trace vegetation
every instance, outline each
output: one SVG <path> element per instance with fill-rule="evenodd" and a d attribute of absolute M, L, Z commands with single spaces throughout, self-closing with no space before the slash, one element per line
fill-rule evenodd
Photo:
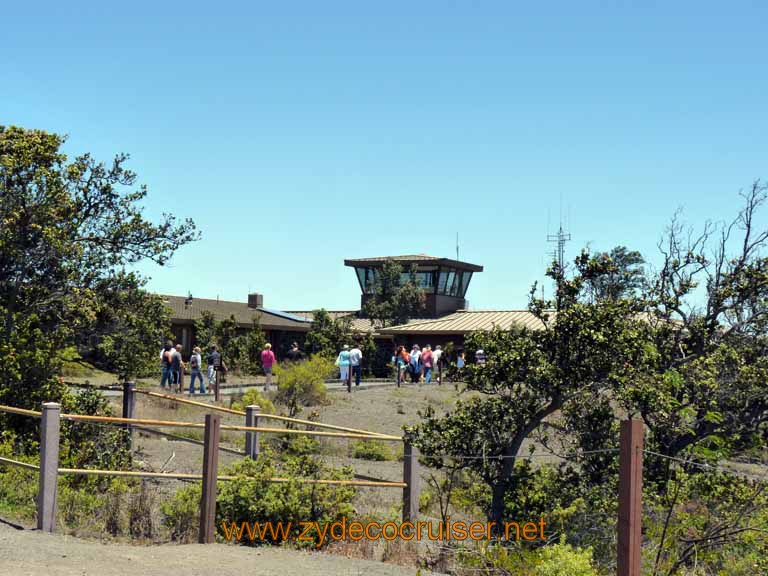
<path fill-rule="evenodd" d="M 321 404 L 325 402 L 326 396 L 325 380 L 335 372 L 335 364 L 323 355 L 316 355 L 303 362 L 285 364 L 278 366 L 275 371 L 278 377 L 278 389 L 276 397 L 277 402 L 284 405 L 288 408 L 288 417 L 294 417 L 301 412 L 302 407 Z"/>
<path fill-rule="evenodd" d="M 131 308 L 140 301 L 139 314 L 154 306 L 152 299 L 142 294 L 144 279 L 124 268 L 148 260 L 163 265 L 179 247 L 198 237 L 191 219 L 180 222 L 167 213 L 157 224 L 144 218 L 140 205 L 147 193 L 145 186 L 136 187 L 136 175 L 125 167 L 129 156 L 122 154 L 109 163 L 100 163 L 86 153 L 71 160 L 61 151 L 65 137 L 37 130 L 0 126 L 0 318 L 0 357 L 0 403 L 36 408 L 41 401 L 60 400 L 67 394 L 57 378 L 61 367 L 61 351 L 76 343 L 79 335 L 98 333 L 103 339 L 103 358 L 116 364 L 124 376 L 134 370 L 121 360 L 130 346 L 136 367 L 157 353 L 163 332 L 155 332 L 153 321 L 134 317 Z M 5 427 L 15 423 L 2 416 Z"/>
<path fill-rule="evenodd" d="M 260 407 L 261 412 L 272 414 L 276 412 L 275 407 L 271 400 L 255 388 L 249 388 L 240 400 L 232 404 L 232 409 L 244 411 L 247 406 L 254 405 Z"/>
<path fill-rule="evenodd" d="M 196 336 L 197 345 L 203 350 L 208 350 L 211 345 L 216 345 L 229 369 L 244 374 L 250 375 L 260 373 L 260 355 L 266 342 L 264 333 L 256 316 L 252 320 L 252 325 L 246 330 L 240 330 L 234 316 L 217 322 L 212 312 L 203 311 L 200 319 L 195 322 Z"/>
<path fill-rule="evenodd" d="M 384 461 L 391 460 L 393 456 L 391 451 L 387 445 L 381 442 L 365 440 L 358 440 L 353 444 L 352 453 L 352 458 L 375 461 Z"/>
<path fill-rule="evenodd" d="M 365 304 L 362 311 L 364 316 L 371 318 L 378 327 L 385 327 L 393 325 L 405 324 L 412 318 L 422 312 L 425 306 L 426 298 L 423 290 L 417 283 L 414 266 L 411 270 L 409 278 L 403 281 L 403 267 L 397 262 L 391 259 L 384 262 L 382 269 L 375 276 L 374 282 L 370 289 L 371 297 Z"/>
<path fill-rule="evenodd" d="M 257 461 L 247 459 L 237 462 L 224 472 L 239 477 L 235 480 L 222 484 L 217 496 L 217 527 L 226 521 L 228 530 L 233 524 L 238 529 L 243 522 L 293 523 L 290 535 L 294 540 L 301 532 L 301 522 L 315 521 L 322 524 L 348 518 L 353 512 L 351 501 L 355 493 L 354 488 L 346 486 L 316 485 L 301 482 L 300 479 L 352 479 L 352 471 L 348 468 L 336 469 L 325 466 L 310 453 L 317 451 L 317 441 L 300 438 L 292 442 L 284 459 L 280 461 L 273 452 L 266 450 Z M 201 487 L 195 486 L 178 491 L 172 500 L 163 505 L 164 520 L 174 537 L 183 541 L 196 534 Z M 285 538 L 269 532 L 265 540 L 249 540 L 247 534 L 239 541 L 243 544 L 258 545 L 267 542 L 281 542 Z M 308 533 L 309 541 L 296 544 L 315 547 L 318 542 L 316 532 Z M 273 483 L 268 480 L 277 476 L 294 478 L 289 483 Z"/>

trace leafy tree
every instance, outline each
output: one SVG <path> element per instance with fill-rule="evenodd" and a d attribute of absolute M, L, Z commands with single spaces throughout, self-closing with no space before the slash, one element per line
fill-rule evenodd
<path fill-rule="evenodd" d="M 648 447 L 667 456 L 692 455 L 702 458 L 720 458 L 739 450 L 764 446 L 768 433 L 768 397 L 765 393 L 765 383 L 768 379 L 768 259 L 760 254 L 768 241 L 768 230 L 756 230 L 756 213 L 766 200 L 767 187 L 756 181 L 744 196 L 744 207 L 732 222 L 718 227 L 707 223 L 699 234 L 686 231 L 676 215 L 660 244 L 663 260 L 660 270 L 652 279 L 646 294 L 647 331 L 653 343 L 653 362 L 646 374 L 624 389 L 623 397 L 628 410 L 641 416 L 650 432 Z M 667 465 L 653 470 L 656 478 L 665 476 Z"/>
<path fill-rule="evenodd" d="M 351 328 L 351 317 L 333 318 L 324 308 L 313 312 L 311 325 L 305 340 L 306 351 L 311 354 L 318 354 L 334 359 L 344 344 L 349 345 L 353 339 L 353 332 Z"/>
<path fill-rule="evenodd" d="M 638 345 L 644 333 L 636 316 L 638 309 L 632 301 L 608 299 L 593 300 L 588 290 L 591 282 L 612 270 L 611 263 L 583 252 L 576 260 L 575 275 L 569 279 L 556 263 L 547 273 L 557 282 L 554 301 L 544 301 L 531 297 L 530 310 L 542 321 L 539 329 L 498 329 L 470 334 L 465 342 L 470 349 L 482 348 L 488 356 L 484 365 L 468 365 L 465 369 L 466 388 L 483 394 L 458 403 L 454 411 L 441 417 L 428 409 L 421 423 L 407 431 L 407 435 L 420 447 L 429 465 L 439 468 L 468 468 L 477 474 L 492 490 L 489 518 L 502 526 L 505 514 L 505 496 L 515 490 L 515 466 L 525 441 L 553 414 L 587 398 L 597 398 L 631 378 L 636 370 L 644 364 L 645 349 Z"/>
<path fill-rule="evenodd" d="M 423 289 L 418 285 L 415 274 L 416 266 L 412 267 L 409 278 L 403 282 L 403 267 L 397 262 L 388 258 L 384 263 L 380 271 L 375 276 L 374 282 L 371 288 L 371 297 L 366 301 L 362 311 L 363 315 L 370 318 L 380 327 L 404 324 L 424 310 L 426 299 Z"/>
<path fill-rule="evenodd" d="M 265 336 L 257 316 L 253 317 L 251 326 L 245 330 L 240 329 L 234 316 L 218 321 L 210 311 L 203 311 L 200 318 L 195 322 L 196 344 L 204 350 L 215 344 L 224 358 L 230 369 L 246 374 L 253 374 L 259 371 L 260 364 L 260 354 L 266 342 Z"/>
<path fill-rule="evenodd" d="M 0 295 L 0 354 L 5 360 L 0 366 L 0 402 L 28 407 L 37 406 L 41 400 L 58 400 L 66 393 L 55 377 L 60 369 L 59 351 L 73 344 L 75 334 L 87 332 L 98 320 L 96 311 L 103 308 L 102 299 L 120 290 L 126 283 L 125 267 L 149 260 L 161 265 L 181 246 L 198 237 L 192 220 L 179 221 L 165 213 L 157 224 L 144 217 L 141 204 L 148 192 L 144 186 L 136 186 L 136 175 L 125 167 L 129 156 L 122 154 L 109 163 L 96 162 L 88 153 L 69 159 L 61 150 L 65 137 L 41 131 L 0 125 Z M 114 309 L 114 316 L 123 318 L 114 324 L 117 330 L 132 323 L 119 311 Z M 128 298 L 113 300 L 114 304 L 132 304 Z"/>
<path fill-rule="evenodd" d="M 621 299 L 639 295 L 645 284 L 645 261 L 640 252 L 628 250 L 625 246 L 617 246 L 610 251 L 595 255 L 594 260 L 599 261 L 603 269 L 599 274 L 588 281 L 588 287 L 594 299 Z"/>
<path fill-rule="evenodd" d="M 91 359 L 96 366 L 105 370 L 117 373 L 119 380 L 127 380 L 150 373 L 157 368 L 157 353 L 164 339 L 170 338 L 170 312 L 161 297 L 147 292 L 142 288 L 144 282 L 134 274 L 120 273 L 111 278 L 103 290 L 97 287 L 95 291 L 101 296 L 95 303 L 95 324 L 86 334 L 78 335 L 78 339 L 90 341 L 95 337 L 96 341 L 90 352 Z"/>

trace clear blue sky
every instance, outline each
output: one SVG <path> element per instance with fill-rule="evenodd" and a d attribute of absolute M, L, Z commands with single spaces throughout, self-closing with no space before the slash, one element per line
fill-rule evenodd
<path fill-rule="evenodd" d="M 264 292 L 266 306 L 287 309 L 354 308 L 360 301 L 353 270 L 343 267 L 343 258 L 422 252 L 453 257 L 456 231 L 460 230 L 461 258 L 484 265 L 467 294 L 473 308 L 524 308 L 529 285 L 541 277 L 547 258 L 546 233 L 555 231 L 561 209 L 574 240 L 567 246 L 570 257 L 585 243 L 602 250 L 621 243 L 655 257 L 655 243 L 675 208 L 682 206 L 691 222 L 722 218 L 738 209 L 737 190 L 768 174 L 768 88 L 766 30 L 768 3 L 762 2 L 327 2 L 6 2 L 0 16 L 0 122 L 70 134 L 69 153 L 89 151 L 105 161 L 120 150 L 132 154 L 131 166 L 149 188 L 148 214 L 166 211 L 195 218 L 203 240 L 179 251 L 168 268 L 143 267 L 154 291 L 243 300 L 249 290 Z"/>

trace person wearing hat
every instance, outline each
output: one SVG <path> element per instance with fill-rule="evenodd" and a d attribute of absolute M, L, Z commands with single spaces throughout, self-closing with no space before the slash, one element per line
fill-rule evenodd
<path fill-rule="evenodd" d="M 441 367 L 441 363 L 442 349 L 440 345 L 437 345 L 435 349 L 432 353 L 433 357 L 433 363 L 435 368 L 437 372 L 437 378 L 438 384 L 442 384 L 441 379 L 442 371 Z"/>
<path fill-rule="evenodd" d="M 201 347 L 195 347 L 191 356 L 190 357 L 190 379 L 189 394 L 192 395 L 195 393 L 195 379 L 199 377 L 200 383 L 200 394 L 205 394 L 206 392 L 205 383 L 201 369 L 202 365 L 201 352 Z"/>
<path fill-rule="evenodd" d="M 336 364 L 339 368 L 340 372 L 340 379 L 343 381 L 347 381 L 349 377 L 350 357 L 349 346 L 345 344 L 343 347 L 336 360 Z"/>

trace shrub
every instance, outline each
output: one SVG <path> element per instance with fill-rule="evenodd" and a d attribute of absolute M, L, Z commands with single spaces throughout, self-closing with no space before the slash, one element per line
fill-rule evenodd
<path fill-rule="evenodd" d="M 28 520 L 35 518 L 36 512 L 36 500 L 38 488 L 38 477 L 35 471 L 0 463 L 0 510 L 19 519 Z M 0 456 L 20 461 L 37 464 L 39 460 L 35 457 L 20 456 L 14 453 L 14 438 L 10 436 L 0 443 Z"/>
<path fill-rule="evenodd" d="M 278 376 L 278 392 L 275 401 L 288 407 L 289 416 L 293 417 L 301 411 L 302 407 L 320 404 L 326 402 L 326 393 L 325 380 L 335 372 L 335 363 L 320 355 L 315 355 L 308 360 L 301 362 L 285 364 L 277 367 L 276 372 Z"/>
<path fill-rule="evenodd" d="M 513 574 L 517 576 L 600 576 L 592 561 L 592 552 L 590 548 L 577 548 L 562 542 L 545 546 L 537 549 L 511 548 L 495 544 L 488 544 L 480 548 L 477 554 L 463 553 L 459 555 L 459 562 L 461 566 L 475 574 L 495 575 L 500 574 Z"/>
<path fill-rule="evenodd" d="M 219 527 L 223 523 L 239 525 L 243 522 L 291 522 L 291 535 L 296 538 L 302 531 L 300 522 L 315 521 L 321 523 L 337 521 L 350 516 L 353 511 L 351 502 L 355 492 L 353 487 L 345 486 L 310 484 L 302 482 L 300 478 L 351 479 L 352 473 L 350 468 L 336 469 L 325 466 L 314 458 L 305 454 L 287 456 L 284 464 L 277 470 L 271 463 L 273 459 L 271 454 L 267 453 L 257 461 L 246 459 L 236 463 L 226 473 L 238 476 L 236 480 L 225 483 L 221 488 L 217 502 L 217 520 Z M 269 479 L 276 476 L 292 478 L 287 483 L 271 483 Z M 267 541 L 278 542 L 283 539 L 279 534 L 266 534 Z M 316 540 L 297 543 L 301 545 L 312 545 Z M 259 544 L 259 541 L 250 542 L 240 541 L 246 544 Z M 308 534 L 313 540 L 317 534 Z"/>
<path fill-rule="evenodd" d="M 261 412 L 271 414 L 275 412 L 275 408 L 273 403 L 255 388 L 250 388 L 243 396 L 240 401 L 234 402 L 232 404 L 232 409 L 237 410 L 244 411 L 247 406 L 252 405 L 260 406 Z"/>
<path fill-rule="evenodd" d="M 198 484 L 181 489 L 169 500 L 165 501 L 161 506 L 164 524 L 169 530 L 171 540 L 183 543 L 192 542 L 196 536 L 199 528 L 199 520 L 201 493 L 201 486 Z"/>
<path fill-rule="evenodd" d="M 353 458 L 364 459 L 362 460 L 385 461 L 392 460 L 393 458 L 392 452 L 388 446 L 381 442 L 366 440 L 360 440 L 354 443 L 352 453 Z"/>

